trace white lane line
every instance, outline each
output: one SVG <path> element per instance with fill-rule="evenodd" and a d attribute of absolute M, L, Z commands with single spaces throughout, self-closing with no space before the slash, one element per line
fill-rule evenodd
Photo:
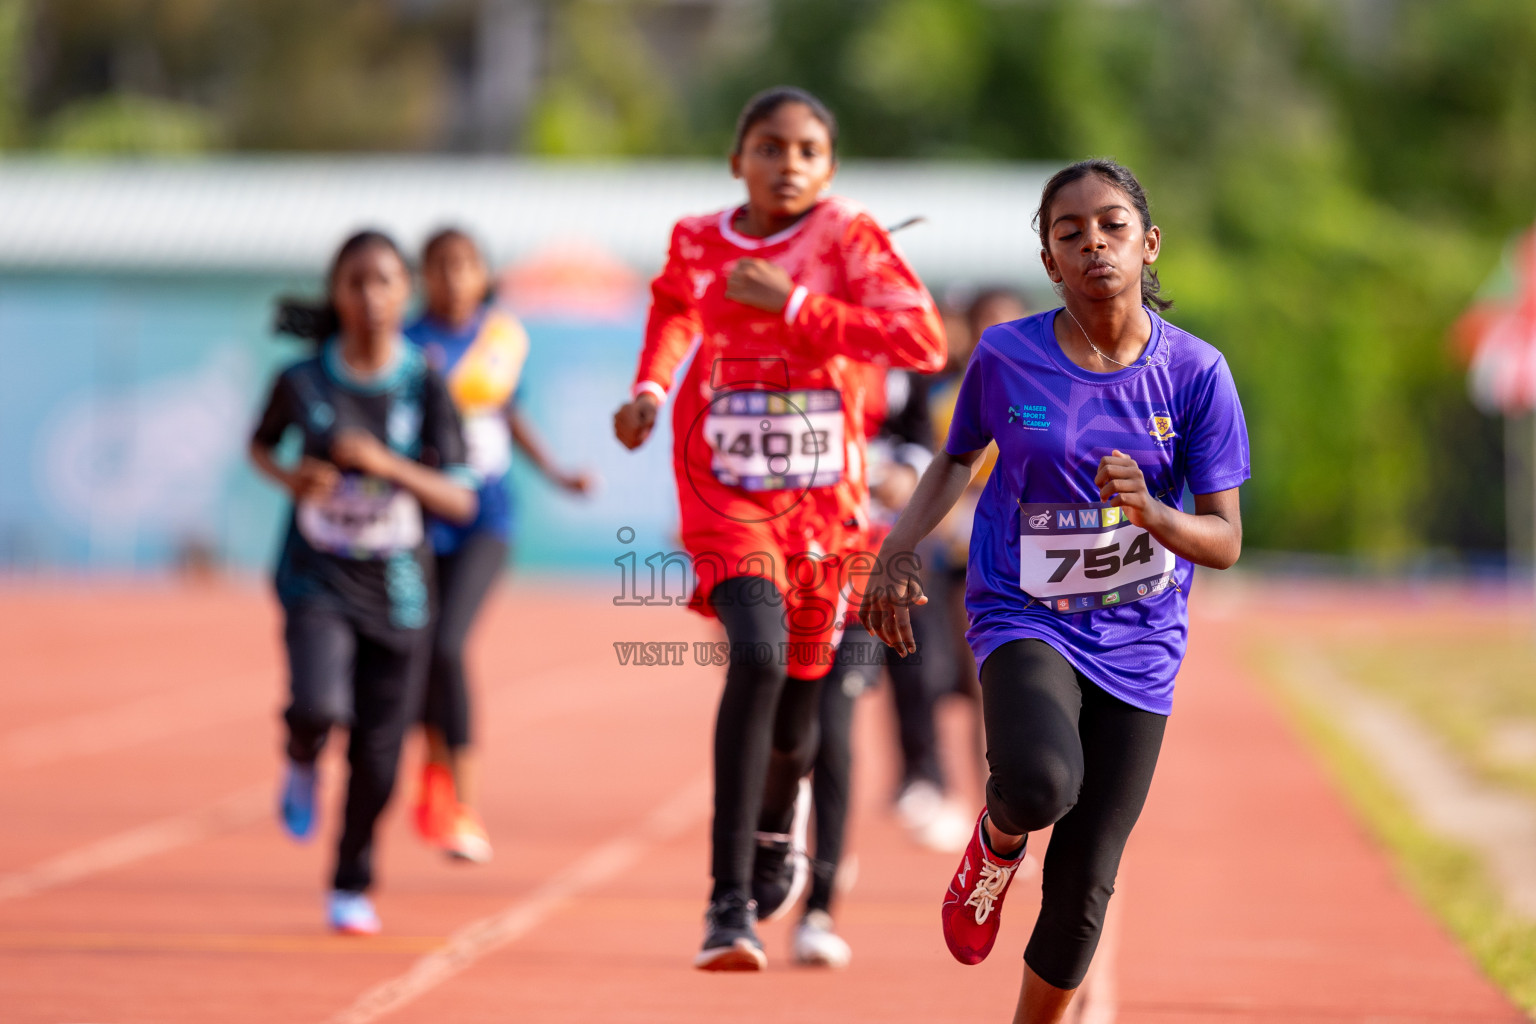
<path fill-rule="evenodd" d="M 275 706 L 269 709 L 270 699 L 255 707 L 246 694 L 265 693 L 272 679 L 271 673 L 252 674 L 202 683 L 142 698 L 114 707 L 19 729 L 0 737 L 0 769 L 31 768 L 76 757 L 113 752 L 182 733 L 237 720 L 258 717 L 266 708 L 276 718 Z M 231 695 L 240 694 L 233 703 Z"/>
<path fill-rule="evenodd" d="M 270 786 L 264 785 L 239 791 L 201 809 L 152 822 L 57 855 L 20 872 L 0 876 L 0 902 L 32 895 L 243 827 L 271 813 L 273 794 Z"/>
<path fill-rule="evenodd" d="M 274 813 L 275 789 L 267 783 L 236 792 L 206 807 L 145 824 L 57 855 L 21 871 L 0 876 L 0 902 L 29 896 L 247 826 Z M 6 766 L 8 755 L 27 765 L 126 747 L 199 725 L 250 715 L 249 709 L 204 707 L 201 712 L 176 714 L 170 706 L 187 697 L 189 691 L 177 691 L 104 712 L 84 715 L 58 723 L 20 730 L 0 739 L 0 767 Z M 520 714 L 518 726 L 571 713 L 605 697 L 594 697 L 573 703 Z M 532 685 L 563 677 L 573 669 L 568 665 L 551 667 L 520 682 Z M 205 685 L 196 688 L 198 695 L 210 689 Z"/>
<path fill-rule="evenodd" d="M 450 935 L 442 947 L 420 958 L 409 970 L 365 992 L 356 1002 L 330 1019 L 328 1024 L 368 1024 L 396 1011 L 498 949 L 520 939 L 577 896 L 625 871 L 657 844 L 676 835 L 707 814 L 709 787 L 707 777 L 696 777 L 655 809 L 635 831 L 614 839 L 583 856 L 544 882 L 538 889 L 494 915 L 470 923 Z"/>

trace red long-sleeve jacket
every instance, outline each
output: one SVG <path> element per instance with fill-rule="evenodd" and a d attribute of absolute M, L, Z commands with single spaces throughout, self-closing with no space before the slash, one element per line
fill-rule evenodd
<path fill-rule="evenodd" d="M 864 545 L 868 526 L 864 423 L 871 364 L 933 372 L 947 359 L 942 321 L 927 290 L 871 215 L 847 200 L 828 197 L 790 229 L 765 239 L 748 238 L 731 229 L 736 210 L 681 220 L 673 230 L 667 265 L 652 285 L 653 300 L 633 389 L 665 399 L 673 389 L 675 373 L 692 349 L 692 361 L 672 396 L 675 464 L 684 544 L 693 556 L 723 556 L 731 573 L 740 559 L 754 553 L 846 553 Z M 797 286 L 783 312 L 771 313 L 725 298 L 726 279 L 735 262 L 748 256 L 769 260 L 787 271 Z"/>

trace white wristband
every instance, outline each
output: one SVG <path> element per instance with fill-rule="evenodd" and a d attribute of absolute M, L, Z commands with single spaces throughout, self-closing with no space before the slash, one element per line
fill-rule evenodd
<path fill-rule="evenodd" d="M 808 295 L 808 289 L 804 286 L 797 286 L 792 292 L 784 310 L 786 323 L 791 325 Z"/>
<path fill-rule="evenodd" d="M 648 380 L 636 383 L 632 389 L 632 399 L 637 398 L 643 393 L 648 393 L 655 397 L 659 404 L 665 404 L 667 397 L 667 393 L 658 383 Z"/>

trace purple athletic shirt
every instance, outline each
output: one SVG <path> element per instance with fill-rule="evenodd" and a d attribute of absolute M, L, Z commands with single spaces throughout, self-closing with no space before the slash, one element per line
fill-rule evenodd
<path fill-rule="evenodd" d="M 1020 588 L 1020 502 L 1100 502 L 1094 479 L 1100 459 L 1116 448 L 1138 461 L 1153 496 L 1178 508 L 1186 490 L 1202 495 L 1236 487 L 1249 478 L 1249 449 L 1244 418 L 1230 370 L 1219 350 L 1151 313 L 1152 336 L 1143 359 L 1134 367 L 1100 375 L 1076 366 L 1061 352 L 1052 328 L 1059 309 L 987 329 L 970 359 L 956 405 L 945 450 L 953 454 L 972 452 L 996 440 L 1000 456 L 978 502 L 969 552 L 966 602 L 970 624 L 967 636 L 979 665 L 1004 642 L 1029 638 L 1046 641 L 1095 684 L 1133 706 L 1164 715 L 1170 712 L 1175 677 L 1186 652 L 1188 596 L 1194 565 L 1180 558 L 1175 569 L 1176 587 L 1134 603 L 1062 615 L 1036 602 Z"/>

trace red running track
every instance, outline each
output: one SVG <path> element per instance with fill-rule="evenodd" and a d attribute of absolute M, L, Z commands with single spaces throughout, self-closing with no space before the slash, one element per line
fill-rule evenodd
<path fill-rule="evenodd" d="M 331 834 L 306 847 L 286 841 L 272 818 L 282 683 L 277 615 L 264 589 L 236 586 L 4 587 L 0 605 L 0 1022 L 428 1022 L 1005 1021 L 1011 1015 L 1038 879 L 1015 884 L 996 954 L 981 967 L 960 967 L 943 951 L 936 911 L 953 859 L 910 846 L 887 814 L 893 764 L 886 699 L 867 696 L 859 709 L 856 814 L 851 842 L 861 870 L 837 917 L 856 954 L 848 972 L 828 975 L 788 967 L 786 925 L 763 928 L 772 966 L 764 976 L 705 976 L 687 967 L 700 936 L 706 860 L 707 754 L 719 669 L 619 666 L 614 641 L 713 639 L 707 623 L 678 609 L 615 608 L 606 591 L 523 582 L 495 594 L 474 645 L 486 811 L 498 858 L 485 868 L 448 864 L 409 834 L 397 800 L 384 828 L 379 906 L 387 931 L 375 940 L 332 937 L 321 928 L 320 903 Z M 1524 1020 L 1410 898 L 1236 657 L 1232 617 L 1202 622 L 1198 596 L 1194 640 L 1151 801 L 1126 855 L 1114 980 L 1120 1022 L 1511 1022 Z M 944 723 L 951 739 L 964 741 L 966 710 L 955 706 Z M 326 822 L 334 825 L 336 763 L 329 763 Z M 957 775 L 975 790 L 963 755 L 952 750 Z"/>

